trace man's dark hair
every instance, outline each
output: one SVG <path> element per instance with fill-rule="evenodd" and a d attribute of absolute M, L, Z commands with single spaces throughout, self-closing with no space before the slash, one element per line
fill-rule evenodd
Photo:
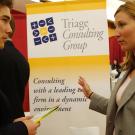
<path fill-rule="evenodd" d="M 0 0 L 0 6 L 6 6 L 10 8 L 10 10 L 13 6 L 13 0 Z"/>
<path fill-rule="evenodd" d="M 10 26 L 12 30 L 13 31 L 9 33 L 9 38 L 12 38 L 15 31 L 15 21 L 12 15 L 11 17 Z"/>

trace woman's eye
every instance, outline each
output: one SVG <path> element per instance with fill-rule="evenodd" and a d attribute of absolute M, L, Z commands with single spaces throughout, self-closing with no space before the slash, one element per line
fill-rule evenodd
<path fill-rule="evenodd" d="M 119 22 L 118 27 L 123 27 L 127 24 L 123 23 L 120 23 Z"/>
<path fill-rule="evenodd" d="M 123 28 L 126 24 L 127 23 L 120 22 L 118 23 L 114 23 L 116 29 L 117 28 Z"/>

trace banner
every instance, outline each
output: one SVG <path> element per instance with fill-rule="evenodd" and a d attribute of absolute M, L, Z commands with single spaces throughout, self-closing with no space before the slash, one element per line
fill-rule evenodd
<path fill-rule="evenodd" d="M 82 93 L 79 88 L 78 81 L 79 76 L 83 76 L 88 82 L 93 91 L 106 97 L 110 95 L 109 63 L 109 58 L 108 31 L 106 13 L 106 1 L 94 2 L 90 2 L 84 1 L 82 2 L 61 2 L 51 3 L 53 2 L 27 5 L 27 25 L 28 47 L 28 54 L 31 72 L 30 77 L 29 83 L 30 95 L 30 110 L 32 114 L 36 114 L 40 112 L 45 111 L 54 106 L 60 104 L 60 108 L 41 122 L 41 126 L 38 131 L 38 135 L 70 135 L 70 127 L 82 127 L 95 126 L 99 127 L 101 135 L 104 135 L 105 129 L 105 116 L 98 113 L 92 111 L 88 109 L 89 101 Z"/>

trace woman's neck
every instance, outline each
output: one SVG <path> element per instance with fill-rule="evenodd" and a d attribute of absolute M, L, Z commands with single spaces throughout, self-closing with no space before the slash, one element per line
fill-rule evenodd
<path fill-rule="evenodd" d="M 131 79 L 135 77 L 135 69 L 134 69 L 130 72 L 129 76 Z"/>

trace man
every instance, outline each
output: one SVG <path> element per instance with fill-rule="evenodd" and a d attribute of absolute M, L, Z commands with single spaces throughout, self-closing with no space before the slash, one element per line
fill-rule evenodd
<path fill-rule="evenodd" d="M 16 90 L 16 84 L 12 84 L 11 88 L 10 85 L 6 82 L 14 80 L 14 74 L 12 73 L 15 73 L 14 68 L 14 63 L 10 63 L 12 62 L 10 57 L 5 59 L 3 59 L 5 54 L 3 51 L 4 45 L 5 42 L 8 37 L 9 33 L 12 33 L 12 28 L 11 30 L 10 23 L 11 17 L 10 10 L 12 7 L 12 0 L 0 0 L 0 49 L 1 47 L 0 54 L 0 135 L 35 135 L 36 133 L 37 127 L 39 127 L 39 123 L 35 124 L 31 119 L 31 116 L 25 117 L 24 118 L 24 114 L 22 106 L 22 99 L 20 99 L 21 96 L 19 92 L 17 91 Z M 9 73 L 9 79 L 8 81 L 7 76 Z M 17 83 L 19 82 L 13 81 L 13 83 Z"/>
<path fill-rule="evenodd" d="M 11 18 L 10 11 L 11 6 L 12 8 L 12 1 L 10 0 L 9 1 L 5 0 L 6 1 L 2 0 L 0 2 L 0 48 L 3 48 L 4 46 L 4 42 L 5 42 L 7 38 L 9 33 L 12 31 L 9 23 Z"/>

